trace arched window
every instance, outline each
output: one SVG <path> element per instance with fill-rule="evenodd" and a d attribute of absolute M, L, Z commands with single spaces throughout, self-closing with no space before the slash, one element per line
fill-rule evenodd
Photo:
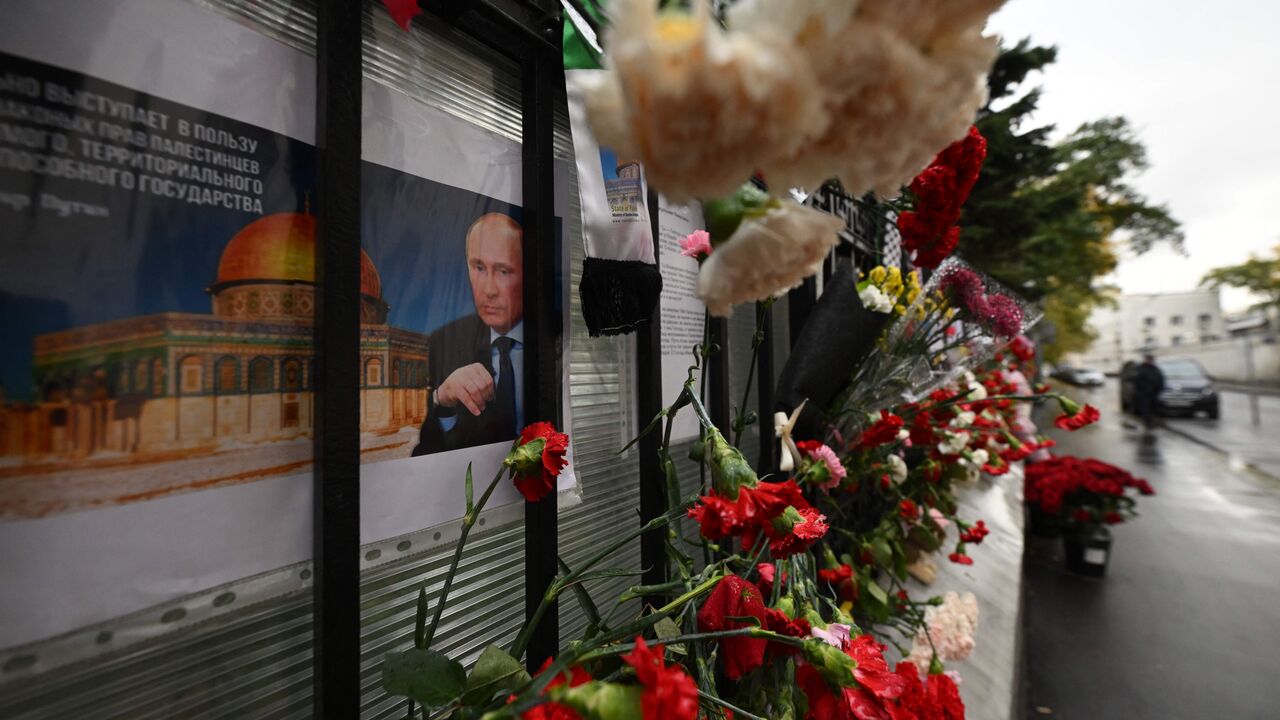
<path fill-rule="evenodd" d="M 291 392 L 295 392 L 302 389 L 303 385 L 302 368 L 302 362 L 297 358 L 286 358 L 282 364 L 282 387 L 284 391 Z"/>
<path fill-rule="evenodd" d="M 380 386 L 382 383 L 382 372 L 383 364 L 381 358 L 374 357 L 366 361 L 365 372 L 365 385 L 372 387 Z"/>
<path fill-rule="evenodd" d="M 239 360 L 232 356 L 225 356 L 219 359 L 215 365 L 215 393 L 220 394 L 234 394 L 240 392 L 240 371 Z"/>
<path fill-rule="evenodd" d="M 271 359 L 259 356 L 253 359 L 250 364 L 250 392 L 270 392 L 274 390 L 274 367 Z"/>
<path fill-rule="evenodd" d="M 166 395 L 166 379 L 165 374 L 166 370 L 164 360 L 157 358 L 152 361 L 150 382 L 151 380 L 151 395 L 154 397 L 162 397 Z"/>
<path fill-rule="evenodd" d="M 415 387 L 427 387 L 430 382 L 426 361 L 417 361 L 417 371 L 415 379 Z"/>
<path fill-rule="evenodd" d="M 200 357 L 193 355 L 185 356 L 180 362 L 179 367 L 180 380 L 179 385 L 179 392 L 183 395 L 195 395 L 203 392 L 203 363 Z"/>
<path fill-rule="evenodd" d="M 391 385 L 394 387 L 399 387 L 403 384 L 402 371 L 402 364 L 400 358 L 393 361 Z"/>

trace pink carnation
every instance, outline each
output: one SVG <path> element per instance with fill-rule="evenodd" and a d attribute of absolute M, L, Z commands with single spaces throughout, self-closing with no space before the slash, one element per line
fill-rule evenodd
<path fill-rule="evenodd" d="M 836 487 L 848 475 L 846 470 L 833 450 L 825 444 L 817 444 L 817 447 L 805 447 L 806 452 L 811 459 L 822 462 L 826 467 L 831 479 L 818 487 L 829 489 Z"/>
<path fill-rule="evenodd" d="M 681 255 L 697 259 L 710 255 L 712 251 L 711 239 L 709 233 L 704 230 L 697 230 L 680 240 L 681 251 Z"/>

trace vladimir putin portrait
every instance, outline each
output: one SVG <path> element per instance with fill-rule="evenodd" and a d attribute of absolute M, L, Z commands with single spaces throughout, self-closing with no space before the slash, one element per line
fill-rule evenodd
<path fill-rule="evenodd" d="M 415 456 L 515 439 L 523 425 L 523 329 L 522 226 L 508 215 L 490 212 L 473 222 L 466 233 L 466 264 L 475 311 L 436 330 L 429 338 L 429 370 L 433 387 L 428 415 L 421 428 L 419 443 L 412 452 Z"/>

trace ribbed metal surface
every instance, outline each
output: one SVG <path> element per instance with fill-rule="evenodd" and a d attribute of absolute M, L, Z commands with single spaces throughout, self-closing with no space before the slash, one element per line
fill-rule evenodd
<path fill-rule="evenodd" d="M 301 592 L 246 609 L 127 650 L 0 687 L 0 718 L 303 718 L 311 716 L 311 594 Z M 618 421 L 632 412 L 628 368 L 633 359 L 626 339 L 590 339 L 581 321 L 576 290 L 583 250 L 575 178 L 571 178 L 571 211 L 565 219 L 565 245 L 572 253 L 570 400 L 576 469 L 582 486 L 582 502 L 561 512 L 560 553 L 571 564 L 580 561 L 623 528 L 637 525 L 638 477 L 634 453 L 618 456 L 630 423 Z M 519 68 L 451 35 L 415 27 L 413 34 L 404 34 L 379 10 L 366 16 L 366 74 L 422 102 L 515 141 L 520 141 Z M 468 544 L 435 647 L 456 657 L 472 661 L 487 643 L 509 644 L 523 620 L 523 528 L 514 525 L 480 532 Z M 362 583 L 362 717 L 403 717 L 404 704 L 387 699 L 379 687 L 380 662 L 385 652 L 407 646 L 412 627 L 417 589 L 425 582 L 429 596 L 437 594 L 453 549 L 440 548 L 366 571 Z M 289 0 L 192 0 L 305 52 L 314 52 L 314 4 Z M 581 635 L 586 621 L 571 596 L 560 606 L 561 635 L 567 641 Z M 572 159 L 566 115 L 557 109 L 556 157 Z M 609 565 L 639 569 L 638 543 L 619 554 Z M 593 584 L 601 598 L 612 597 L 632 581 L 622 578 Z"/>

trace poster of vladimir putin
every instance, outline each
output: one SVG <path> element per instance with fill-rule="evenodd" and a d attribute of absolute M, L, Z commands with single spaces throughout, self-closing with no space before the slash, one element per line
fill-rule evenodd
<path fill-rule="evenodd" d="M 475 310 L 452 321 L 430 334 L 429 372 L 432 388 L 428 412 L 413 452 L 414 456 L 512 440 L 523 426 L 523 369 L 524 351 L 522 247 L 522 226 L 508 214 L 490 211 L 472 222 L 465 235 L 465 269 Z"/>

